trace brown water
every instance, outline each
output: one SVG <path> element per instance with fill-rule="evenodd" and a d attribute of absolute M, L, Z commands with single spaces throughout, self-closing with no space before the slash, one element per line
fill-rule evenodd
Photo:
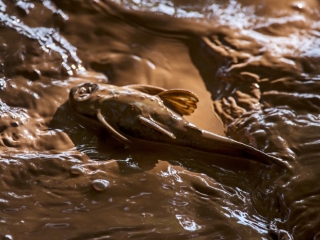
<path fill-rule="evenodd" d="M 0 90 L 1 95 L 0 109 L 1 150 L 0 167 L 0 235 L 5 239 L 320 239 L 320 187 L 319 183 L 320 165 L 320 66 L 320 2 L 316 0 L 294 1 L 257 0 L 165 1 L 131 1 L 81 0 L 5 1 L 0 2 Z M 122 85 L 137 83 L 149 84 L 167 88 L 185 88 L 197 94 L 200 100 L 198 110 L 187 119 L 200 127 L 253 146 L 288 163 L 288 169 L 243 162 L 230 158 L 192 150 L 138 140 L 127 148 L 109 136 L 108 132 L 78 117 L 71 109 L 67 102 L 69 90 L 78 83 L 89 82 Z"/>

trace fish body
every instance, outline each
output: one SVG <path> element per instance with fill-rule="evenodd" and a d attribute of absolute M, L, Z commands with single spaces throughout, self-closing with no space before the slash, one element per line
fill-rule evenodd
<path fill-rule="evenodd" d="M 180 89 L 168 90 L 147 85 L 132 85 L 120 87 L 104 84 L 83 83 L 71 89 L 69 99 L 70 104 L 77 112 L 97 121 L 103 126 L 116 138 L 126 144 L 131 144 L 130 137 L 138 138 L 146 140 L 188 147 L 199 150 L 241 159 L 250 160 L 268 165 L 273 164 L 281 165 L 281 160 L 266 154 L 250 146 L 233 140 L 201 129 L 184 119 L 182 115 L 188 115 L 194 112 L 198 99 L 196 95 L 189 91 Z"/>

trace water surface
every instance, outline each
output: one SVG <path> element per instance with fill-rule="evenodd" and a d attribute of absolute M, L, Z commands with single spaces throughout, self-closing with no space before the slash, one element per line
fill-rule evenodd
<path fill-rule="evenodd" d="M 199 239 L 319 239 L 319 210 L 320 190 L 319 186 L 320 80 L 319 0 L 296 1 L 250 0 L 172 1 L 92 1 L 80 0 L 4 1 L 0 2 L 0 110 L 1 150 L 0 235 L 8 239 Z M 72 110 L 67 102 L 69 91 L 73 86 L 86 81 L 97 83 L 108 83 L 120 86 L 137 83 L 147 84 L 168 88 L 185 88 L 197 94 L 200 100 L 197 111 L 187 119 L 202 128 L 250 145 L 271 155 L 279 157 L 289 165 L 288 169 L 238 161 L 229 157 L 139 140 L 127 149 L 110 136 L 108 132 L 80 118 Z"/>

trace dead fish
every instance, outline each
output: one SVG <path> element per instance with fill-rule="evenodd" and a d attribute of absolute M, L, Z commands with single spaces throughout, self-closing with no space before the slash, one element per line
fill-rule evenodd
<path fill-rule="evenodd" d="M 99 123 L 104 127 L 117 139 L 127 145 L 131 144 L 130 138 L 136 138 L 188 147 L 198 150 L 231 157 L 255 161 L 266 165 L 277 164 L 283 167 L 284 163 L 279 159 L 268 155 L 250 146 L 222 136 L 201 129 L 184 119 L 182 115 L 189 115 L 194 112 L 197 106 L 198 98 L 195 94 L 187 90 L 181 89 L 176 89 L 168 90 L 161 88 L 148 85 L 130 85 L 121 87 L 105 84 L 83 83 L 72 88 L 69 97 L 69 101 L 73 109 L 79 113 Z"/>

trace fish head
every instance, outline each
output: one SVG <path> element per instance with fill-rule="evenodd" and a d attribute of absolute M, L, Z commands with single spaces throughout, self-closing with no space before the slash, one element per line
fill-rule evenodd
<path fill-rule="evenodd" d="M 100 101 L 101 97 L 99 93 L 99 85 L 94 83 L 83 83 L 74 87 L 70 90 L 69 97 L 69 102 L 73 109 L 82 114 L 93 116 L 95 115 L 98 109 L 100 109 L 101 105 Z"/>

